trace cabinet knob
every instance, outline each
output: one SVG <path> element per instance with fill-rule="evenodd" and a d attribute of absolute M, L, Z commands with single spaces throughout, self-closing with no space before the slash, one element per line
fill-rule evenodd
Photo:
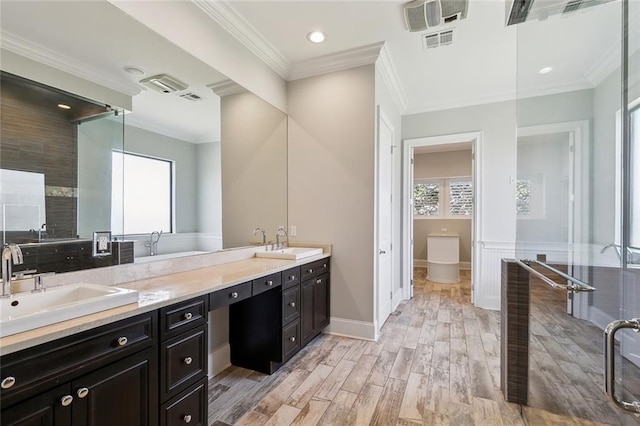
<path fill-rule="evenodd" d="M 185 358 L 184 358 L 183 362 L 185 363 L 183 364 L 190 365 L 193 361 L 191 357 L 187 357 Z"/>
<path fill-rule="evenodd" d="M 323 265 L 323 268 L 327 268 L 327 264 L 325 262 Z"/>
<path fill-rule="evenodd" d="M 322 283 L 322 279 L 317 279 L 316 282 L 316 284 L 318 284 Z"/>
<path fill-rule="evenodd" d="M 296 279 L 296 276 L 295 275 L 291 275 L 289 278 L 291 281 Z"/>
<path fill-rule="evenodd" d="M 289 304 L 293 309 L 296 305 L 295 302 L 290 302 Z"/>
<path fill-rule="evenodd" d="M 313 273 L 313 269 L 311 268 L 310 268 L 306 271 L 309 273 Z"/>
<path fill-rule="evenodd" d="M 78 397 L 80 398 L 84 398 L 88 395 L 89 391 L 89 389 L 85 387 L 83 388 L 78 389 L 77 394 Z"/>
<path fill-rule="evenodd" d="M 185 423 L 190 423 L 192 419 L 192 416 L 188 414 L 183 417 L 184 424 Z"/>
<path fill-rule="evenodd" d="M 230 297 L 234 299 L 238 298 L 238 293 L 236 292 L 232 292 L 230 295 Z"/>
<path fill-rule="evenodd" d="M 188 312 L 184 314 L 184 318 L 185 320 L 189 320 L 192 319 L 193 315 L 191 312 Z"/>
<path fill-rule="evenodd" d="M 293 336 L 288 339 L 292 342 L 295 342 L 296 340 L 295 336 Z"/>
<path fill-rule="evenodd" d="M 271 286 L 273 285 L 273 281 L 271 280 L 270 280 L 266 282 L 267 286 Z"/>
<path fill-rule="evenodd" d="M 118 338 L 117 342 L 119 346 L 124 346 L 126 345 L 128 341 L 127 337 L 123 336 Z"/>
<path fill-rule="evenodd" d="M 65 407 L 70 405 L 73 401 L 73 396 L 69 395 L 66 395 L 61 398 L 61 405 Z"/>
<path fill-rule="evenodd" d="M 8 389 L 12 387 L 16 382 L 16 379 L 10 375 L 2 380 L 1 385 L 0 385 L 2 389 Z"/>

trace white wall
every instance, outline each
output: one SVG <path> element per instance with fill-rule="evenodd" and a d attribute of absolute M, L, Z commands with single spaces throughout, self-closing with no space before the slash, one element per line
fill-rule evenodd
<path fill-rule="evenodd" d="M 196 150 L 197 172 L 197 228 L 198 232 L 210 233 L 220 235 L 222 234 L 222 194 L 221 171 L 221 145 L 219 141 L 199 144 L 195 146 Z"/>
<path fill-rule="evenodd" d="M 360 330 L 348 334 L 373 335 L 373 315 L 374 183 L 375 70 L 373 64 L 289 82 L 288 89 L 289 121 L 289 224 L 297 226 L 297 235 L 292 241 L 324 241 L 332 243 L 331 288 L 331 330 L 337 333 L 348 328 Z"/>

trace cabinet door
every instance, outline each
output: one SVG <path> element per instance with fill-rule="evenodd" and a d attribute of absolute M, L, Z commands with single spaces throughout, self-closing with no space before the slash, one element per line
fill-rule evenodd
<path fill-rule="evenodd" d="M 68 384 L 28 399 L 25 401 L 2 411 L 0 424 L 4 426 L 66 426 L 71 425 L 71 405 L 62 405 L 62 398 L 71 396 L 71 389 Z"/>
<path fill-rule="evenodd" d="M 301 297 L 302 301 L 301 316 L 301 328 L 302 344 L 303 346 L 315 336 L 314 325 L 314 298 L 315 280 L 304 281 L 301 285 Z"/>
<path fill-rule="evenodd" d="M 157 422 L 158 399 L 156 348 L 151 348 L 109 365 L 76 380 L 72 384 L 73 397 L 73 426 L 79 426 L 155 426 Z"/>
<path fill-rule="evenodd" d="M 315 286 L 314 284 L 314 328 L 317 333 L 321 332 L 325 327 L 329 325 L 330 320 L 329 318 L 330 314 L 329 310 L 330 292 L 329 274 L 326 274 L 314 279 Z"/>

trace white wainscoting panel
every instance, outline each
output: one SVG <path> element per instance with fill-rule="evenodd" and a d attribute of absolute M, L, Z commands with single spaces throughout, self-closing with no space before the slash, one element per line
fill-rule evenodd
<path fill-rule="evenodd" d="M 479 281 L 474 283 L 474 304 L 481 308 L 496 310 L 500 310 L 501 290 L 501 260 L 504 258 L 513 258 L 515 253 L 515 243 L 511 242 L 493 242 L 483 241 L 478 244 L 480 269 L 479 274 L 475 274 L 479 277 Z"/>

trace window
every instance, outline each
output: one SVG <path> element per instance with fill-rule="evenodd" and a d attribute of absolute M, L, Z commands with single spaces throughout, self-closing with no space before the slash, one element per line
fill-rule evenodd
<path fill-rule="evenodd" d="M 165 160 L 134 154 L 113 151 L 112 156 L 112 230 L 117 233 L 121 232 L 125 234 L 141 234 L 155 231 L 172 232 L 173 188 L 173 162 Z"/>
<path fill-rule="evenodd" d="M 465 178 L 433 179 L 419 179 L 414 182 L 414 216 L 421 218 L 470 218 L 473 213 L 473 189 L 471 179 L 467 177 Z"/>

